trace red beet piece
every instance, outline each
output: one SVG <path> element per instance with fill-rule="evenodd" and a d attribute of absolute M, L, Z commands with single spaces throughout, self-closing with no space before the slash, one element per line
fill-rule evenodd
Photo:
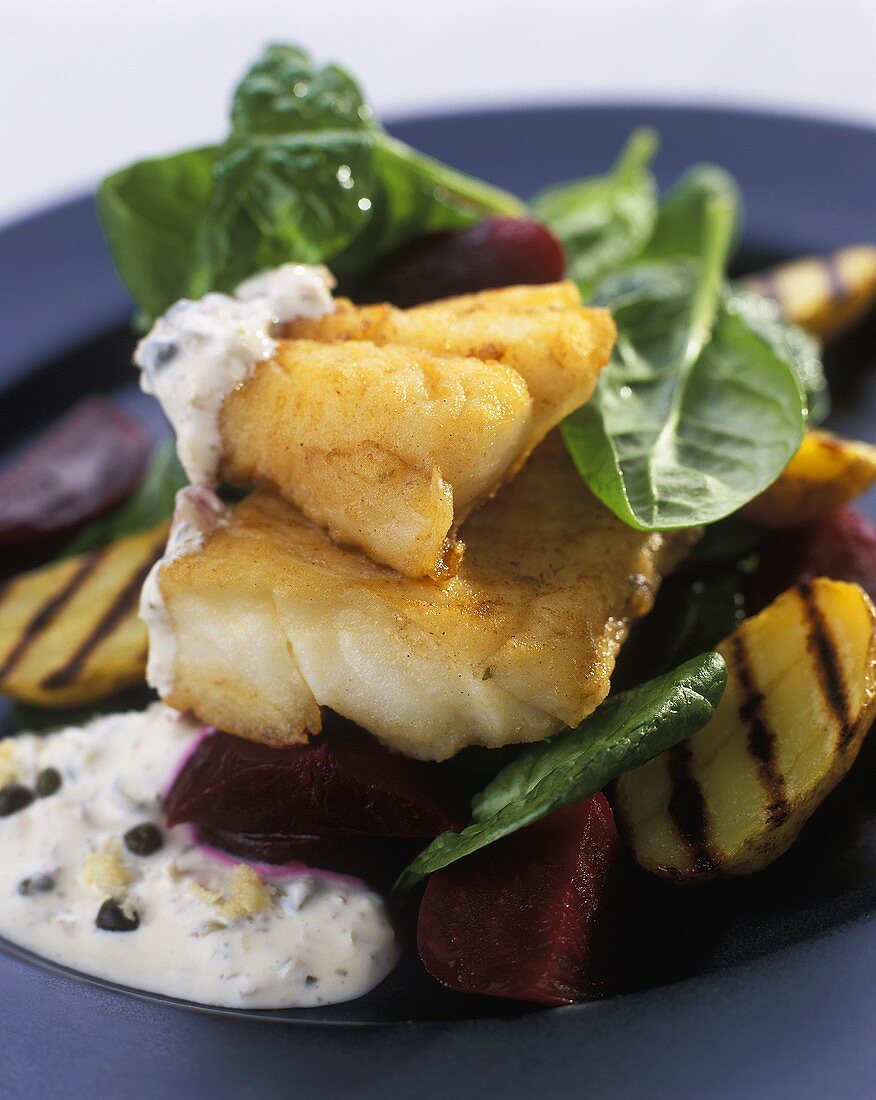
<path fill-rule="evenodd" d="M 426 838 L 465 825 L 464 801 L 445 778 L 439 766 L 410 760 L 381 746 L 374 738 L 351 724 L 337 721 L 307 744 L 274 748 L 219 732 L 203 740 L 184 767 L 164 801 L 170 825 L 185 822 L 234 833 L 301 835 L 322 837 L 353 836 Z"/>
<path fill-rule="evenodd" d="M 749 580 L 746 593 L 748 613 L 753 613 L 766 606 L 782 592 L 793 585 L 820 576 L 857 583 L 876 601 L 876 525 L 849 506 L 844 506 L 825 517 L 810 524 L 778 533 L 764 546 L 757 568 Z"/>
<path fill-rule="evenodd" d="M 80 402 L 34 443 L 29 446 L 0 475 L 0 546 L 7 548 L 24 545 L 49 536 L 69 535 L 78 527 L 108 512 L 126 499 L 142 477 L 150 451 L 150 440 L 136 419 L 104 398 L 91 396 Z"/>
<path fill-rule="evenodd" d="M 608 970 L 604 945 L 610 895 L 609 883 L 620 845 L 610 806 L 602 793 L 559 811 L 433 875 L 429 878 L 419 911 L 418 948 L 425 967 L 440 983 L 458 991 L 559 1005 L 593 998 L 607 993 Z"/>
<path fill-rule="evenodd" d="M 562 279 L 565 271 L 565 257 L 562 246 L 552 232 L 540 223 L 524 219 L 490 218 L 466 230 L 437 232 L 419 237 L 384 258 L 362 279 L 352 294 L 360 302 L 388 301 L 400 307 L 407 307 L 427 301 L 503 286 L 550 283 Z"/>
<path fill-rule="evenodd" d="M 200 827 L 197 831 L 199 840 L 234 856 L 250 861 L 276 865 L 298 863 L 320 870 L 356 876 L 378 890 L 389 890 L 402 869 L 423 848 L 423 840 L 365 837 L 325 837 L 270 834 L 237 833 L 221 829 Z"/>

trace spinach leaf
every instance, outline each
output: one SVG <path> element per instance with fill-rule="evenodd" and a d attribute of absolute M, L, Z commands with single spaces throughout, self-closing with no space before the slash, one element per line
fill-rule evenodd
<path fill-rule="evenodd" d="M 360 89 L 352 78 L 334 64 L 319 69 L 302 49 L 272 44 L 236 89 L 232 106 L 232 133 L 218 152 L 213 172 L 214 182 L 207 219 L 206 247 L 212 289 L 231 290 L 253 271 L 275 266 L 291 258 L 308 263 L 318 262 L 346 247 L 371 219 L 373 184 L 371 165 L 371 140 L 374 127 Z"/>
<path fill-rule="evenodd" d="M 317 66 L 301 48 L 272 44 L 243 79 L 233 98 L 230 135 L 221 146 L 138 163 L 107 178 L 99 188 L 98 203 L 102 225 L 119 271 L 140 308 L 141 322 L 147 323 L 181 296 L 198 297 L 210 289 L 229 290 L 253 272 L 290 261 L 338 263 L 340 273 L 352 278 L 374 263 L 384 252 L 427 230 L 464 227 L 491 213 L 522 215 L 523 205 L 507 193 L 458 173 L 390 138 L 378 125 L 355 80 L 337 65 Z"/>
<path fill-rule="evenodd" d="M 216 156 L 216 147 L 207 147 L 162 158 L 140 161 L 105 178 L 100 185 L 97 194 L 98 215 L 118 271 L 140 309 L 144 325 L 173 301 L 184 296 L 197 296 L 209 286 L 202 244 L 213 182 L 213 168 Z"/>
<path fill-rule="evenodd" d="M 771 299 L 753 290 L 733 288 L 727 294 L 727 307 L 738 316 L 771 347 L 777 356 L 790 364 L 807 398 L 809 423 L 820 423 L 827 415 L 830 405 L 828 387 L 821 357 L 821 347 L 817 339 L 782 317 L 778 305 Z"/>
<path fill-rule="evenodd" d="M 709 567 L 722 567 L 730 566 L 749 558 L 759 550 L 765 539 L 766 533 L 763 528 L 758 528 L 735 515 L 707 527 L 700 539 L 674 573 L 695 573 Z"/>
<path fill-rule="evenodd" d="M 532 203 L 533 212 L 552 229 L 562 242 L 567 253 L 568 277 L 580 283 L 585 299 L 598 280 L 610 272 L 616 271 L 642 251 L 652 233 L 657 212 L 656 185 L 649 166 L 656 152 L 658 141 L 655 132 L 641 128 L 632 134 L 614 167 L 607 175 L 552 187 L 536 196 Z"/>
<path fill-rule="evenodd" d="M 473 800 L 473 822 L 460 833 L 445 832 L 433 841 L 402 873 L 395 888 L 407 889 L 424 877 L 528 825 L 555 810 L 584 799 L 604 788 L 616 775 L 639 766 L 700 729 L 711 718 L 726 685 L 726 669 L 722 656 L 709 652 L 689 662 L 669 674 L 612 697 L 574 729 L 561 732 L 548 741 L 533 745 L 500 771 L 486 789 Z"/>
<path fill-rule="evenodd" d="M 369 130 L 374 125 L 371 111 L 358 84 L 348 72 L 333 63 L 320 68 L 303 48 L 274 42 L 269 45 L 240 82 L 233 96 L 231 111 L 232 130 L 237 133 L 275 135 L 346 130 Z"/>
<path fill-rule="evenodd" d="M 152 527 L 173 514 L 176 492 L 189 482 L 177 458 L 174 441 L 168 438 L 157 446 L 149 467 L 138 488 L 128 501 L 113 513 L 81 530 L 65 548 L 63 557 L 74 556 L 116 540 Z"/>
<path fill-rule="evenodd" d="M 374 190 L 371 218 L 366 228 L 347 249 L 331 261 L 332 270 L 341 280 L 352 279 L 371 268 L 376 260 L 404 244 L 407 240 L 428 232 L 466 228 L 478 221 L 488 212 L 515 217 L 525 216 L 525 206 L 515 198 L 490 185 L 457 172 L 382 132 L 374 136 L 372 151 Z"/>
<path fill-rule="evenodd" d="M 600 284 L 595 301 L 611 307 L 620 332 L 612 360 L 602 374 L 593 399 L 565 421 L 562 432 L 575 464 L 593 492 L 628 525 L 641 530 L 675 529 L 713 522 L 736 510 L 776 479 L 795 451 L 803 435 L 805 403 L 795 373 L 722 299 L 723 272 L 735 220 L 733 205 L 714 196 L 706 203 L 699 259 L 647 260 Z"/>
<path fill-rule="evenodd" d="M 693 167 L 664 195 L 660 203 L 652 235 L 637 260 L 685 257 L 698 258 L 716 208 L 724 210 L 729 221 L 728 253 L 742 234 L 742 201 L 738 187 L 729 173 L 719 167 L 707 164 Z"/>

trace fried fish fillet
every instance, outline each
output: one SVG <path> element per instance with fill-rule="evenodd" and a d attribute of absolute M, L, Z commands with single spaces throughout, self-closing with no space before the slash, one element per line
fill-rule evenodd
<path fill-rule="evenodd" d="M 334 312 L 315 320 L 303 319 L 288 326 L 288 336 L 334 341 L 365 340 L 381 345 L 390 344 L 421 348 L 439 354 L 470 356 L 507 365 L 523 377 L 533 400 L 533 418 L 528 446 L 530 450 L 557 424 L 591 397 L 600 371 L 609 359 L 617 332 L 608 310 L 582 307 L 579 290 L 572 281 L 538 286 L 515 286 L 450 298 L 404 310 L 386 304 L 358 307 L 344 299 L 336 299 Z"/>
<path fill-rule="evenodd" d="M 201 548 L 165 562 L 156 576 L 174 646 L 172 682 L 164 696 L 171 705 L 235 734 L 274 744 L 298 742 L 321 729 L 320 706 L 329 707 L 364 726 L 385 743 L 414 758 L 443 760 L 468 745 L 496 746 L 541 739 L 589 714 L 606 696 L 616 655 L 631 621 L 649 610 L 661 576 L 687 550 L 690 535 L 637 532 L 625 526 L 587 491 L 555 432 L 538 450 L 513 483 L 469 519 L 464 530 L 469 550 L 455 577 L 445 587 L 399 575 L 353 551 L 343 549 L 276 495 L 259 490 L 237 505 L 225 525 L 205 534 Z"/>
<path fill-rule="evenodd" d="M 363 549 L 368 556 L 409 576 L 445 580 L 454 573 L 463 552 L 456 527 L 522 466 L 532 449 L 552 427 L 589 398 L 613 345 L 615 329 L 607 311 L 583 309 L 573 283 L 492 291 L 404 311 L 386 305 L 359 309 L 343 299 L 324 321 L 292 323 L 272 360 L 262 364 L 223 404 L 220 423 L 224 452 L 220 475 L 231 484 L 267 486 L 280 493 L 341 544 Z"/>
<path fill-rule="evenodd" d="M 261 365 L 249 381 L 224 402 L 221 424 L 225 450 L 222 479 L 238 485 L 266 484 L 280 491 L 339 542 L 362 548 L 369 556 L 409 576 L 447 577 L 456 569 L 461 548 L 450 535 L 458 520 L 498 486 L 509 466 L 518 461 L 531 434 L 532 401 L 521 376 L 506 366 L 469 357 L 446 357 L 411 348 L 381 347 L 362 341 L 330 345 L 303 339 L 281 341 L 274 359 Z"/>

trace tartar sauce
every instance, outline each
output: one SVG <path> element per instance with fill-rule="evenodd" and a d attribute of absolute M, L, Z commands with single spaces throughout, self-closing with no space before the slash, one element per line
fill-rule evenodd
<path fill-rule="evenodd" d="M 133 360 L 141 369 L 141 389 L 157 397 L 176 434 L 178 455 L 190 481 L 215 484 L 222 452 L 219 419 L 225 397 L 246 380 L 258 364 L 273 357 L 276 351 L 275 337 L 278 326 L 298 318 L 318 318 L 334 309 L 331 291 L 336 282 L 325 267 L 288 263 L 245 280 L 232 295 L 211 293 L 198 300 L 181 299 L 159 318 L 137 347 Z"/>
<path fill-rule="evenodd" d="M 296 868 L 243 863 L 196 844 L 188 827 L 166 828 L 159 798 L 205 731 L 158 702 L 142 713 L 113 714 L 46 736 L 23 734 L 0 742 L 0 786 L 32 797 L 7 798 L 0 821 L 0 935 L 43 956 L 83 972 L 135 988 L 207 1004 L 251 1008 L 305 1007 L 354 999 L 374 988 L 395 966 L 399 948 L 382 899 L 356 880 Z"/>

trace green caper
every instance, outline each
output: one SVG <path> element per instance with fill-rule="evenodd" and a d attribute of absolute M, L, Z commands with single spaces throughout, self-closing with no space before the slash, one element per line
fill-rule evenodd
<path fill-rule="evenodd" d="M 60 788 L 62 784 L 62 777 L 56 768 L 48 767 L 39 772 L 36 780 L 35 787 L 36 793 L 39 798 L 43 798 L 48 797 L 56 793 Z"/>
<path fill-rule="evenodd" d="M 32 803 L 35 797 L 33 790 L 17 782 L 11 782 L 0 789 L 0 817 L 6 817 L 21 811 Z"/>
<path fill-rule="evenodd" d="M 99 929 L 110 932 L 130 932 L 136 930 L 139 926 L 139 916 L 135 909 L 126 909 L 115 899 L 107 899 L 102 904 L 95 919 L 95 924 Z"/>
<path fill-rule="evenodd" d="M 153 823 L 142 823 L 131 828 L 124 836 L 124 844 L 131 853 L 140 856 L 148 856 L 159 850 L 163 845 L 163 837 L 161 832 Z"/>

